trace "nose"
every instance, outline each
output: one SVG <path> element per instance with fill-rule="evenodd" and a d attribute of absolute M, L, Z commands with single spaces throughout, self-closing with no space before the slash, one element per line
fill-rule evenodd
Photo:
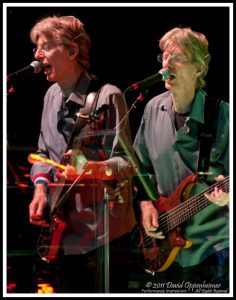
<path fill-rule="evenodd" d="M 171 55 L 166 56 L 168 57 L 163 58 L 163 67 L 169 69 L 167 68 L 172 68 L 172 64 Z"/>
<path fill-rule="evenodd" d="M 43 51 L 42 51 L 39 49 L 35 49 L 34 55 L 35 59 L 39 60 L 43 58 L 44 54 Z"/>

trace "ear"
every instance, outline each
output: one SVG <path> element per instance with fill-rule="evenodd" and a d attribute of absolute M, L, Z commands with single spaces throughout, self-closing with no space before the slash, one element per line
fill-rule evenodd
<path fill-rule="evenodd" d="M 77 44 L 75 43 L 73 43 L 69 49 L 68 52 L 69 56 L 73 58 L 77 56 L 79 51 L 79 48 Z"/>
<path fill-rule="evenodd" d="M 196 71 L 196 75 L 197 77 L 201 75 L 202 73 L 202 71 L 198 69 Z"/>
<path fill-rule="evenodd" d="M 199 76 L 201 75 L 204 70 L 204 65 L 201 65 L 197 67 L 196 71 L 196 75 Z"/>
<path fill-rule="evenodd" d="M 70 48 L 69 51 L 69 56 L 73 56 L 75 54 L 75 50 L 72 48 Z"/>

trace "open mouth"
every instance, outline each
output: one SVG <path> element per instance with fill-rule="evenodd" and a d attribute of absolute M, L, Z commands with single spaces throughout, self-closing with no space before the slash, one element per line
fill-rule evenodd
<path fill-rule="evenodd" d="M 47 73 L 48 72 L 52 69 L 52 66 L 48 64 L 49 65 L 44 65 L 44 69 Z"/>
<path fill-rule="evenodd" d="M 176 78 L 174 74 L 171 74 L 168 80 L 170 80 L 170 81 L 175 79 Z"/>

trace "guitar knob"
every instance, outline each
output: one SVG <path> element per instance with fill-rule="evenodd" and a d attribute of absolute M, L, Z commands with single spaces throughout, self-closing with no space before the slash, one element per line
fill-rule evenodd
<path fill-rule="evenodd" d="M 105 172 L 107 176 L 111 176 L 112 174 L 113 173 L 111 168 L 107 167 L 106 166 Z"/>

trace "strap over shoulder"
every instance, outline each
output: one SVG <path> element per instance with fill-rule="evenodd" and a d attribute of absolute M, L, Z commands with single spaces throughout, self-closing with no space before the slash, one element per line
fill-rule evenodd
<path fill-rule="evenodd" d="M 99 95 L 100 90 L 103 84 L 100 80 L 95 77 L 93 77 L 90 83 L 87 93 L 86 97 L 85 106 L 78 111 L 76 122 L 67 145 L 66 152 L 72 147 L 74 137 L 79 134 L 83 127 L 87 124 L 88 120 L 87 116 L 91 115 L 91 113 L 95 110 L 97 103 L 97 102 Z"/>
<path fill-rule="evenodd" d="M 216 135 L 217 123 L 219 107 L 220 102 L 221 102 L 218 98 L 210 97 L 206 96 L 205 100 L 204 119 L 204 124 L 203 124 L 199 126 L 198 139 L 200 144 L 199 149 L 199 157 L 197 171 L 198 178 L 200 182 L 205 181 L 206 178 L 208 174 L 210 159 L 210 153 L 213 142 Z"/>

